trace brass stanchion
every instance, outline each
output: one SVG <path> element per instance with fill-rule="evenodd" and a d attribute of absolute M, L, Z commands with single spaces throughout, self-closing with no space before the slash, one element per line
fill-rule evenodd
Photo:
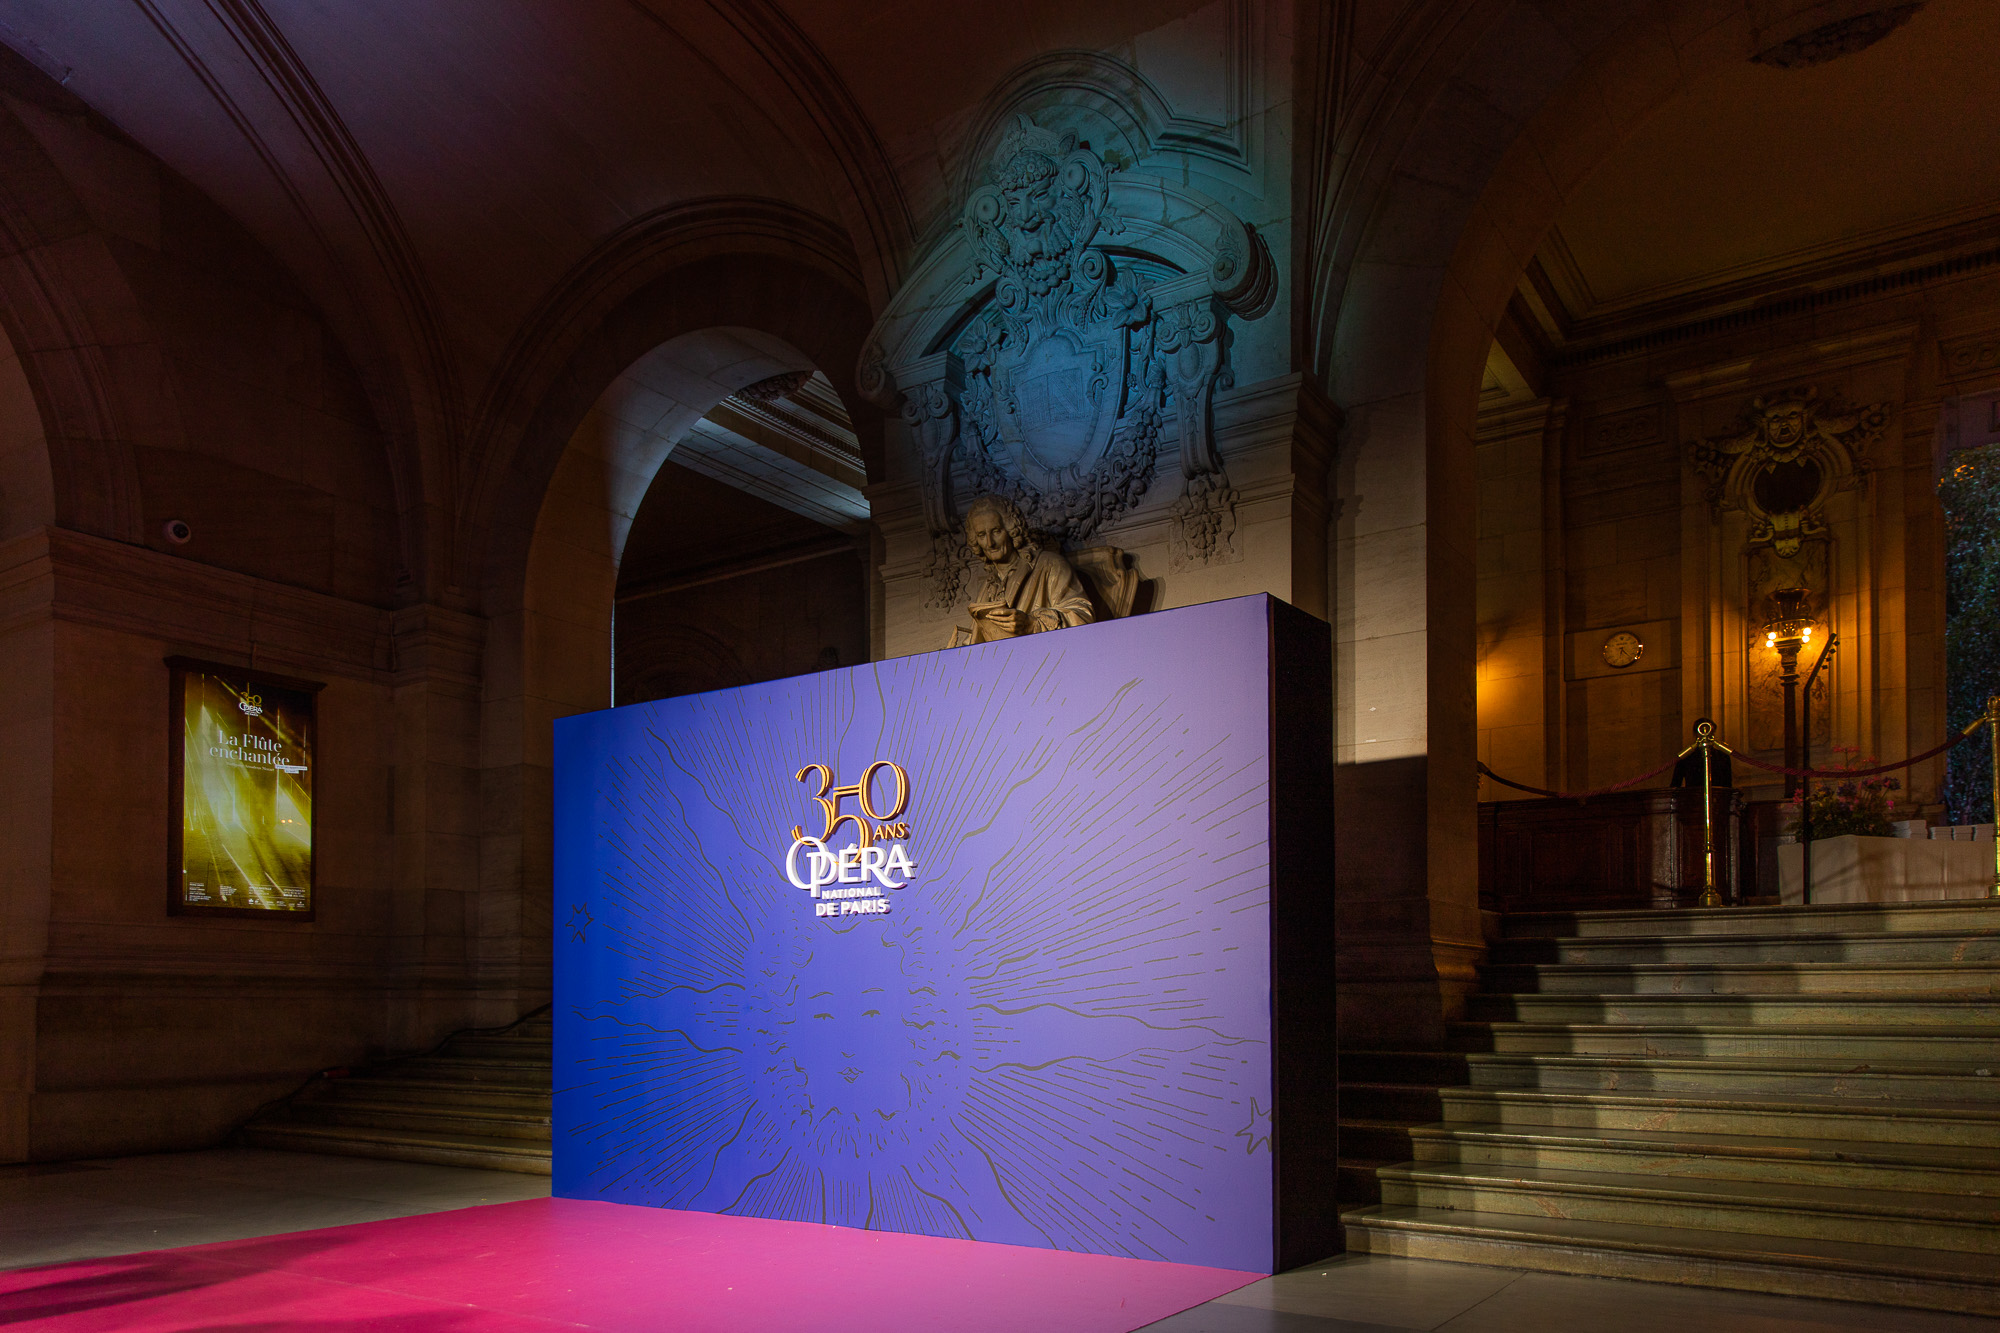
<path fill-rule="evenodd" d="M 1989 897 L 2000 898 L 2000 695 L 1989 696 L 1984 721 L 1988 728 L 1992 768 L 1993 817 L 1995 821 L 1994 857 L 1994 877 L 1989 889 Z"/>
<path fill-rule="evenodd" d="M 2000 898 L 2000 695 L 1988 697 L 1985 711 L 1962 729 L 1962 736 L 1968 736 L 1983 726 L 1988 728 L 1990 750 L 1992 761 L 1992 787 L 1993 809 L 1996 826 L 1993 881 L 1989 884 L 1988 897 Z"/>
<path fill-rule="evenodd" d="M 1697 905 L 1704 908 L 1725 906 L 1716 886 L 1713 808 L 1712 752 L 1719 748 L 1725 755 L 1734 753 L 1715 738 L 1716 727 L 1712 720 L 1705 717 L 1697 720 L 1694 727 L 1695 742 L 1677 756 L 1683 758 L 1699 749 L 1701 753 L 1702 767 L 1704 849 L 1704 888 Z M 1996 879 L 1996 893 L 2000 893 L 2000 879 Z M 1996 866 L 2000 868 L 2000 858 L 1996 858 Z"/>
<path fill-rule="evenodd" d="M 1840 639 L 1839 634 L 1832 634 L 1823 646 L 1806 681 L 1803 694 L 1804 706 L 1800 719 L 1799 737 L 1801 753 L 1797 768 L 1810 771 L 1812 747 L 1810 729 L 1813 691 L 1824 668 L 1837 652 Z M 1801 777 L 1797 779 L 1800 807 L 1800 835 L 1802 878 L 1802 902 L 1811 904 L 1812 880 L 1812 846 L 1813 838 L 1810 779 Z"/>

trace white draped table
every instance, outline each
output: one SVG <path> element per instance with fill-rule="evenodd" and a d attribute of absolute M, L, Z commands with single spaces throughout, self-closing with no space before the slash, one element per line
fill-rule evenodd
<path fill-rule="evenodd" d="M 1994 845 L 1991 839 L 1955 840 L 1849 836 L 1816 840 L 1813 845 L 1812 903 L 1819 904 L 1953 900 L 1986 897 L 1994 875 Z M 1803 903 L 1803 847 L 1794 844 L 1778 846 L 1782 904 Z"/>

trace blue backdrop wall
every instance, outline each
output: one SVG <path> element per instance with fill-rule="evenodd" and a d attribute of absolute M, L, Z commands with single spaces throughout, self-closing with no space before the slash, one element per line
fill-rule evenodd
<path fill-rule="evenodd" d="M 1274 1242 L 1271 914 L 1273 740 L 1272 643 L 1272 600 L 1254 597 L 565 719 L 557 723 L 555 1193 L 564 1196 L 836 1224 L 1270 1271 Z"/>

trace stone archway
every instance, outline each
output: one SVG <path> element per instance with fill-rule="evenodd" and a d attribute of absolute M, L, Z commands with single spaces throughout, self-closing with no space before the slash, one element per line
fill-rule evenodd
<path fill-rule="evenodd" d="M 541 740 L 546 719 L 611 705 L 612 616 L 618 568 L 631 522 L 679 436 L 725 398 L 752 383 L 816 366 L 800 351 L 777 337 L 744 327 L 721 327 L 684 333 L 647 352 L 608 385 L 576 428 L 550 482 L 529 550 L 520 620 L 523 645 L 524 705 Z M 538 746 L 528 751 L 530 763 L 547 764 L 547 752 Z"/>
<path fill-rule="evenodd" d="M 1336 728 L 1339 829 L 1337 844 L 1343 1032 L 1413 1044 L 1438 1044 L 1472 986 L 1484 947 L 1477 897 L 1476 762 L 1476 506 L 1473 432 L 1482 371 L 1509 299 L 1540 242 L 1584 177 L 1661 104 L 1726 63 L 1748 59 L 1792 28 L 1824 22 L 1832 6 L 1794 1 L 1724 5 L 1631 0 L 1556 13 L 1530 2 L 1439 5 L 1457 13 L 1392 53 L 1397 68 L 1377 72 L 1379 106 L 1360 96 L 1324 144 L 1336 167 L 1318 186 L 1308 318 L 1316 367 L 1345 417 L 1334 485 L 1338 517 L 1329 560 L 1337 613 Z"/>
<path fill-rule="evenodd" d="M 871 318 L 857 284 L 807 256 L 776 257 L 732 255 L 683 263 L 637 286 L 573 344 L 566 362 L 546 376 L 546 395 L 496 475 L 485 513 L 486 547 L 481 598 L 486 606 L 480 767 L 495 819 L 481 834 L 479 859 L 493 951 L 518 951 L 492 961 L 529 978 L 547 978 L 550 900 L 551 725 L 555 717 L 610 706 L 613 613 L 618 563 L 631 519 L 677 435 L 737 389 L 784 372 L 819 369 L 851 410 L 872 477 L 880 461 L 880 418 L 854 393 L 852 375 Z"/>
<path fill-rule="evenodd" d="M 10 379 L 18 377 L 32 393 L 31 405 L 47 428 L 38 470 L 48 474 L 47 522 L 127 542 L 146 541 L 133 447 L 135 404 L 112 366 L 115 360 L 135 361 L 157 354 L 148 320 L 121 267 L 63 173 L 17 116 L 0 113 L 0 324 L 5 326 Z M 170 404 L 148 403 L 157 434 L 177 435 L 179 426 Z M 100 330 L 119 327 L 126 341 L 116 348 Z M 0 514 L 0 528 L 13 533 L 17 520 Z"/>
<path fill-rule="evenodd" d="M 55 480 L 51 466 L 49 443 L 30 383 L 15 348 L 4 332 L 0 332 L 0 544 L 25 536 L 57 521 Z"/>
<path fill-rule="evenodd" d="M 48 920 L 57 855 L 57 681 L 54 624 L 43 615 L 21 615 L 22 599 L 17 598 L 11 622 L 0 634 L 0 662 L 4 662 L 5 694 L 0 710 L 0 824 L 6 828 L 0 874 L 0 913 L 21 923 Z M 44 581 L 48 567 L 46 531 L 56 520 L 56 491 L 47 436 L 30 385 L 11 340 L 0 331 L 0 578 L 9 584 Z M 30 1137 L 27 1108 L 34 1060 L 18 1058 L 21 1050 L 33 1051 L 32 1003 L 28 1025 L 0 1021 L 0 1042 L 21 1074 L 0 1083 L 0 1162 L 26 1158 Z M 37 946 L 28 932 L 15 947 L 24 954 Z"/>

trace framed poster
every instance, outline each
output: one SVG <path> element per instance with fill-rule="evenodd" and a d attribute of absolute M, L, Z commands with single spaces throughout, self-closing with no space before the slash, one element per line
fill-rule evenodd
<path fill-rule="evenodd" d="M 317 683 L 177 657 L 170 659 L 170 801 L 169 910 L 170 914 L 248 916 L 310 921 L 314 914 L 314 762 Z"/>

